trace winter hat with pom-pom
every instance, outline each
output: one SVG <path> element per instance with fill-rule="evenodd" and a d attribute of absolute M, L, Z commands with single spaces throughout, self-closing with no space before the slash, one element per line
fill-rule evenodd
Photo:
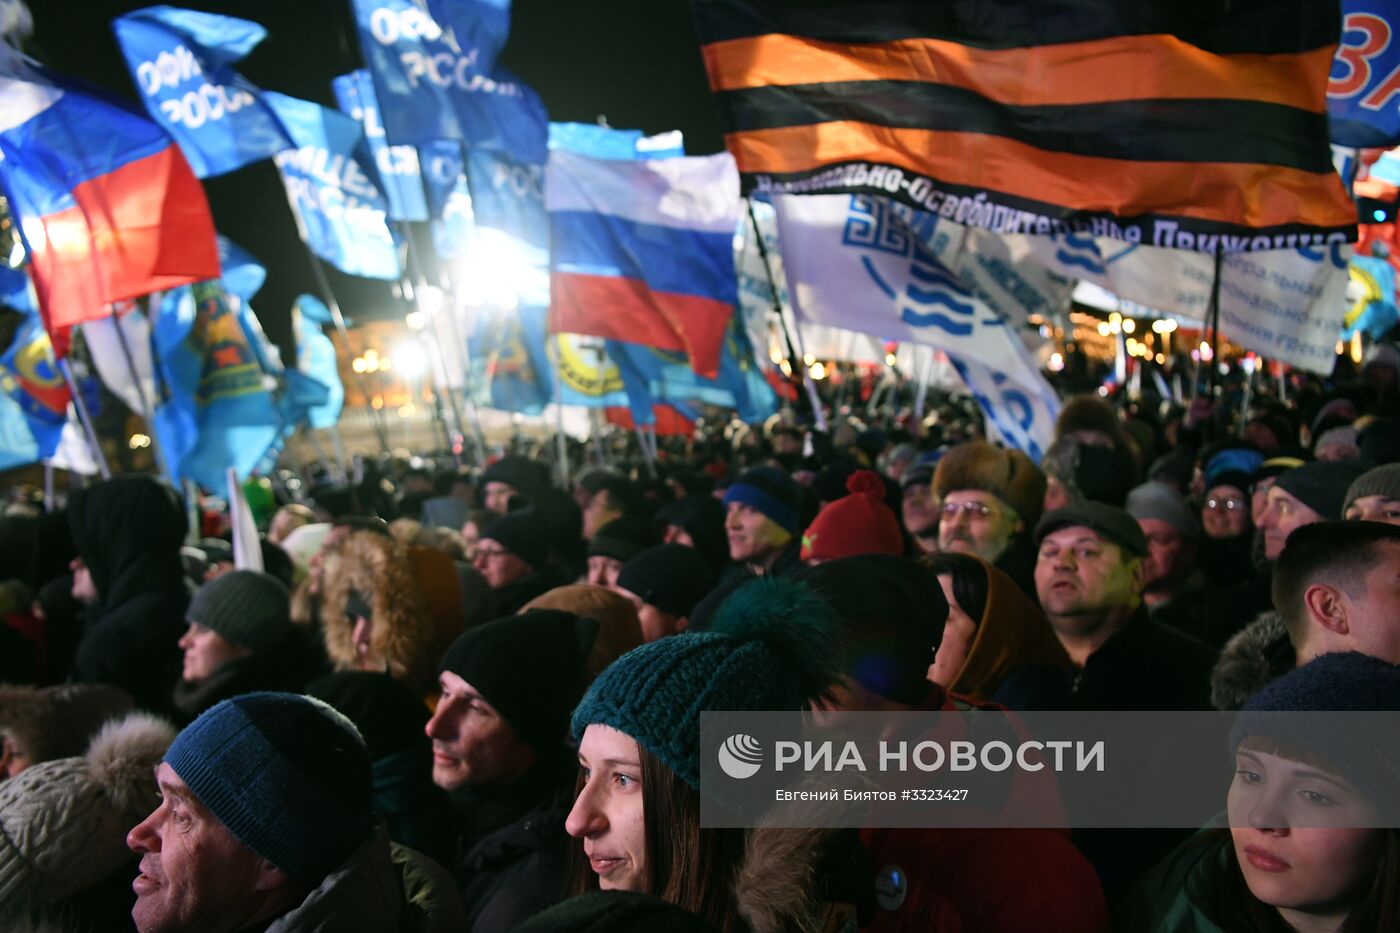
<path fill-rule="evenodd" d="M 883 554 L 898 556 L 904 552 L 904 542 L 897 517 L 884 501 L 885 484 L 876 473 L 866 470 L 858 470 L 849 475 L 845 484 L 848 495 L 826 504 L 802 537 L 801 559 L 824 561 L 865 554 Z"/>
<path fill-rule="evenodd" d="M 781 578 L 761 578 L 737 588 L 717 610 L 708 629 L 663 638 L 623 655 L 599 676 L 574 712 L 571 729 L 580 741 L 588 725 L 602 724 L 628 735 L 697 790 L 700 783 L 700 712 L 705 711 L 799 711 L 825 692 L 840 676 L 838 625 L 830 605 L 808 586 Z"/>

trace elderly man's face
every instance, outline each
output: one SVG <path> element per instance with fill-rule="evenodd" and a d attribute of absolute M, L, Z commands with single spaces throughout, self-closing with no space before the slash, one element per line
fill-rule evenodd
<path fill-rule="evenodd" d="M 137 897 L 131 916 L 139 933 L 174 933 L 178 931 L 217 933 L 241 929 L 254 918 L 248 915 L 263 874 L 263 859 L 244 845 L 193 795 L 169 764 L 161 763 L 156 774 L 162 801 L 156 810 L 127 834 L 127 846 L 140 856 L 140 872 L 132 885 Z"/>
<path fill-rule="evenodd" d="M 939 530 L 939 543 L 942 551 L 968 554 L 979 557 L 986 562 L 993 563 L 1004 553 L 1022 524 L 1015 512 L 993 494 L 978 490 L 956 490 L 948 493 L 943 502 Z"/>

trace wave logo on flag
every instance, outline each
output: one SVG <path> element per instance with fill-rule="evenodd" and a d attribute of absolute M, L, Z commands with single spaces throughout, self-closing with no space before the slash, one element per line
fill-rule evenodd
<path fill-rule="evenodd" d="M 1039 465 L 1054 436 L 1054 426 L 1059 413 L 1058 396 L 1030 362 L 1024 349 L 1013 345 L 1014 338 L 1008 333 L 1005 354 L 1000 364 L 995 366 L 983 360 L 948 354 L 950 360 L 985 415 L 992 433 L 1008 445 L 1020 450 Z"/>
<path fill-rule="evenodd" d="M 863 196 L 852 196 L 841 236 L 842 245 L 867 252 L 861 259 L 862 268 L 880 292 L 897 305 L 900 319 L 910 326 L 921 328 L 937 328 L 954 337 L 969 337 L 978 325 L 978 309 L 965 288 L 926 246 L 918 228 L 936 222 L 930 215 L 916 213 L 904 206 Z M 881 267 L 891 264 L 897 267 L 890 272 Z M 983 323 L 1000 324 L 999 318 Z"/>
<path fill-rule="evenodd" d="M 68 326 L 106 315 L 108 304 L 220 274 L 213 223 L 203 189 L 177 147 L 157 125 L 112 103 L 59 83 L 13 56 L 0 67 L 0 178 L 30 257 L 30 270 L 46 328 L 53 334 Z"/>
<path fill-rule="evenodd" d="M 285 125 L 298 148 L 277 153 L 275 159 L 302 236 L 316 254 L 348 274 L 388 280 L 397 280 L 401 274 L 394 238 L 387 225 L 387 202 L 355 153 L 363 138 L 359 124 L 348 116 L 307 101 L 269 92 L 265 96 Z"/>
<path fill-rule="evenodd" d="M 730 155 L 633 161 L 602 160 L 560 150 L 552 151 L 546 172 L 546 203 L 552 220 L 554 273 L 551 284 L 551 331 L 584 334 L 685 352 L 696 372 L 713 377 L 718 370 L 722 341 L 737 298 L 733 243 L 740 212 L 737 171 Z"/>
<path fill-rule="evenodd" d="M 293 145 L 274 114 L 260 99 L 261 91 L 231 68 L 246 56 L 267 36 L 263 26 L 244 19 L 157 5 L 115 18 L 112 23 L 113 32 L 149 114 L 177 140 L 198 178 L 221 175 Z"/>

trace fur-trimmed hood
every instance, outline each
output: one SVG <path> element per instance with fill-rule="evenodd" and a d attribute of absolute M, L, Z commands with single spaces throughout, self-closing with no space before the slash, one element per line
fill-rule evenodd
<path fill-rule="evenodd" d="M 94 735 L 103 724 L 130 711 L 134 705 L 131 695 L 118 687 L 101 684 L 65 684 L 47 687 L 0 685 L 0 730 L 32 764 L 82 754 Z"/>
<path fill-rule="evenodd" d="M 1282 620 L 1275 611 L 1266 611 L 1233 636 L 1226 644 L 1212 672 L 1211 681 L 1211 704 L 1218 710 L 1231 711 L 1240 709 L 1249 698 L 1271 681 L 1293 669 L 1296 663 L 1295 653 Z"/>
<path fill-rule="evenodd" d="M 352 638 L 354 623 L 345 613 L 351 590 L 358 592 L 372 608 L 371 655 L 374 665 L 417 690 L 425 689 L 445 651 L 466 626 L 460 599 L 460 586 L 450 559 L 437 551 L 425 556 L 375 532 L 359 531 L 351 533 L 325 564 L 321 616 L 327 653 L 336 670 L 363 669 Z M 434 557 L 447 562 L 446 571 L 432 563 Z M 414 556 L 425 572 L 415 574 Z M 425 592 L 425 583 L 433 592 Z"/>
<path fill-rule="evenodd" d="M 760 827 L 748 833 L 743 860 L 732 881 L 737 909 L 752 933 L 805 933 L 824 929 L 830 904 L 827 890 L 844 890 L 846 886 L 823 877 L 824 858 L 836 840 L 837 832 L 829 829 Z M 869 887 L 873 893 L 873 878 Z"/>
<path fill-rule="evenodd" d="M 93 886 L 127 863 L 131 855 L 124 842 L 129 829 L 147 816 L 159 802 L 154 771 L 176 736 L 175 727 L 163 720 L 139 711 L 107 724 L 97 733 L 84 756 L 57 759 L 34 766 L 0 784 L 0 914 L 17 907 L 43 907 Z"/>

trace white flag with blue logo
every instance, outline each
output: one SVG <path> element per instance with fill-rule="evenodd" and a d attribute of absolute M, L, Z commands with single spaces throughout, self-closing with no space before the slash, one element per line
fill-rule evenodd
<path fill-rule="evenodd" d="M 942 263 L 926 244 L 937 218 L 882 199 L 857 195 L 775 196 L 781 247 L 791 303 L 799 320 L 869 334 L 882 339 L 931 345 L 947 353 L 1002 438 L 1037 461 L 1051 440 L 1059 400 L 1013 328 Z"/>

